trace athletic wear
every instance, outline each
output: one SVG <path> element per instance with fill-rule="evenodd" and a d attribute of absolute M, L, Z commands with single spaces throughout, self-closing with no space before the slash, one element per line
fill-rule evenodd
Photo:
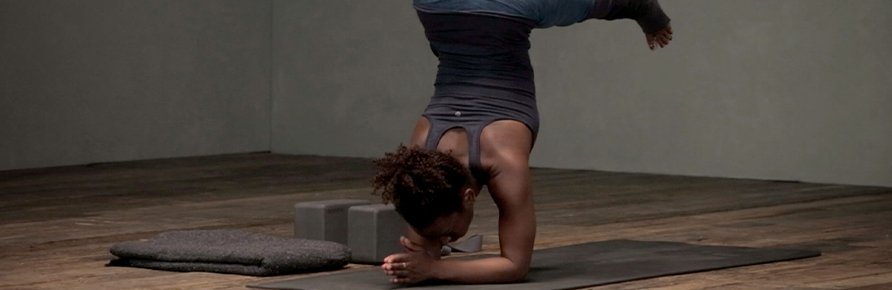
<path fill-rule="evenodd" d="M 607 19 L 632 18 L 637 20 L 644 31 L 650 32 L 662 29 L 669 21 L 655 0 L 414 0 L 414 6 L 423 25 L 432 50 L 440 62 L 435 85 L 435 91 L 428 106 L 422 115 L 430 121 L 431 127 L 424 145 L 430 150 L 436 149 L 440 139 L 447 130 L 458 127 L 465 129 L 469 139 L 469 168 L 479 183 L 487 184 L 488 174 L 482 170 L 480 159 L 480 135 L 484 127 L 497 120 L 515 120 L 527 125 L 535 138 L 539 126 L 533 72 L 528 53 L 530 47 L 529 34 L 533 28 L 570 25 L 591 18 Z"/>
<path fill-rule="evenodd" d="M 588 19 L 594 6 L 595 0 L 464 0 L 414 0 L 414 6 L 416 10 L 431 13 L 461 13 L 481 15 L 504 16 L 523 18 L 535 23 L 536 27 L 543 28 L 554 26 L 566 26 Z"/>
<path fill-rule="evenodd" d="M 538 112 L 536 107 L 532 68 L 528 56 L 529 43 L 528 36 L 534 24 L 523 19 L 470 14 L 433 14 L 419 11 L 418 14 L 424 26 L 433 51 L 439 57 L 440 63 L 435 86 L 435 92 L 423 115 L 429 120 L 431 125 L 426 142 L 426 148 L 435 150 L 443 133 L 452 128 L 459 127 L 464 128 L 469 138 L 469 168 L 480 184 L 486 184 L 488 175 L 480 167 L 480 136 L 484 127 L 494 121 L 505 119 L 521 121 L 535 134 L 538 130 Z"/>
<path fill-rule="evenodd" d="M 534 22 L 537 28 L 545 28 L 555 26 L 566 26 L 592 18 L 605 20 L 624 19 L 635 19 L 646 33 L 653 33 L 664 27 L 669 23 L 669 19 L 662 10 L 657 0 L 414 0 L 414 6 L 416 10 L 430 13 L 462 13 L 482 15 L 518 17 Z"/>

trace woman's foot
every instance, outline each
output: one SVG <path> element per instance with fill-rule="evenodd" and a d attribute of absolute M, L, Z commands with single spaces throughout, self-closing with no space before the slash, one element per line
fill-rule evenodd
<path fill-rule="evenodd" d="M 649 47 L 652 50 L 656 49 L 658 45 L 661 48 L 667 46 L 672 39 L 672 29 L 670 25 L 665 26 L 667 27 L 650 34 L 646 34 L 646 40 Z"/>

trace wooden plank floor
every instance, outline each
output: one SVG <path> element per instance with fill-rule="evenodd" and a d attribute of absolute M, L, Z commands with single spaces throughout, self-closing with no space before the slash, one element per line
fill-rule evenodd
<path fill-rule="evenodd" d="M 111 257 L 108 248 L 114 243 L 149 237 L 165 230 L 235 228 L 285 236 L 291 235 L 294 202 L 341 198 L 375 199 L 370 194 L 371 163 L 368 159 L 334 158 L 253 153 L 229 155 L 130 162 L 0 172 L 0 289 L 242 289 L 248 283 L 289 279 L 295 275 L 264 278 L 206 273 L 182 273 L 104 266 Z M 571 170 L 535 169 L 533 174 L 539 226 L 536 247 L 542 248 L 615 238 L 675 241 L 719 245 L 799 247 L 823 251 L 823 256 L 810 259 L 635 281 L 604 286 L 596 289 L 892 289 L 892 189 L 885 188 L 618 173 Z M 497 251 L 496 210 L 490 198 L 480 198 L 471 232 L 485 235 L 485 250 Z"/>

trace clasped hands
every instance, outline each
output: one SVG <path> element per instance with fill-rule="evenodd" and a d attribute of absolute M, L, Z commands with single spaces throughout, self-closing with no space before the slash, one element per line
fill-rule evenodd
<path fill-rule="evenodd" d="M 381 267 L 386 275 L 390 276 L 390 282 L 397 284 L 412 284 L 435 278 L 434 271 L 434 266 L 439 260 L 439 256 L 434 257 L 431 253 L 426 250 L 424 246 L 418 244 L 403 236 L 404 237 L 400 237 L 400 242 L 405 252 L 391 255 L 385 258 Z M 435 252 L 439 253 L 439 249 Z"/>

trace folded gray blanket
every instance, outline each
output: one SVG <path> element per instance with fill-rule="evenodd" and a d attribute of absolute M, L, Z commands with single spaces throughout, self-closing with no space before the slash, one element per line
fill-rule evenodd
<path fill-rule="evenodd" d="M 351 256 L 350 248 L 334 242 L 279 237 L 236 230 L 186 230 L 178 231 L 164 232 L 151 239 L 138 241 L 123 242 L 112 246 L 110 252 L 119 258 L 110 261 L 109 266 L 127 266 L 176 271 L 195 271 L 239 274 L 257 276 L 265 276 L 339 269 L 347 264 Z"/>

